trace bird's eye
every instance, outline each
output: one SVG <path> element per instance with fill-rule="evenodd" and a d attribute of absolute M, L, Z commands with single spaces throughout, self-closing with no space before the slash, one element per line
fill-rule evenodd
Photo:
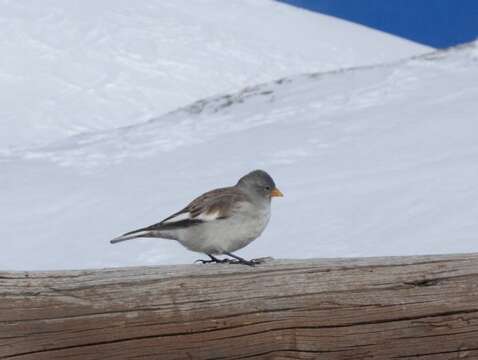
<path fill-rule="evenodd" d="M 270 186 L 266 186 L 265 188 L 268 192 L 269 190 L 270 192 L 271 188 Z"/>

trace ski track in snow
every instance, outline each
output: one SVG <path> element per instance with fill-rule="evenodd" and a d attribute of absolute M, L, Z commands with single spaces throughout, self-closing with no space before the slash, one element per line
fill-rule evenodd
<path fill-rule="evenodd" d="M 189 106 L 141 124 L 108 131 L 84 134 L 51 144 L 45 147 L 16 152 L 17 156 L 29 159 L 46 158 L 61 165 L 88 168 L 110 164 L 117 164 L 130 157 L 142 158 L 151 156 L 160 151 L 172 151 L 179 147 L 188 146 L 207 141 L 227 133 L 241 131 L 271 123 L 310 120 L 310 113 L 316 125 L 331 125 L 331 120 L 327 118 L 340 112 L 340 116 L 380 105 L 397 106 L 409 100 L 410 92 L 424 97 L 430 102 L 429 88 L 425 94 L 422 89 L 429 83 L 435 84 L 440 76 L 440 71 L 451 70 L 456 73 L 462 73 L 467 77 L 468 59 L 474 60 L 472 51 L 470 57 L 438 61 L 429 69 L 429 60 L 435 60 L 437 55 L 427 55 L 399 63 L 323 73 L 307 74 L 292 78 L 284 78 L 273 82 L 247 88 L 240 92 L 198 101 Z M 432 101 L 439 103 L 445 100 L 459 98 L 464 89 L 451 89 L 444 95 L 437 95 Z M 354 124 L 347 128 L 352 129 L 358 126 Z M 296 107 L 301 102 L 302 108 Z"/>
<path fill-rule="evenodd" d="M 188 251 L 174 241 L 145 239 L 112 246 L 108 240 L 126 231 L 157 222 L 181 208 L 194 197 L 209 189 L 235 183 L 240 176 L 255 168 L 263 168 L 272 174 L 285 197 L 273 202 L 272 219 L 263 236 L 238 253 L 245 257 L 272 256 L 294 258 L 393 255 L 477 251 L 478 217 L 478 124 L 476 120 L 478 91 L 478 47 L 476 43 L 392 64 L 325 73 L 308 74 L 286 78 L 256 86 L 229 95 L 212 97 L 137 125 L 75 136 L 43 147 L 6 152 L 1 157 L 0 208 L 3 224 L 0 236 L 7 250 L 0 253 L 1 268 L 24 269 L 46 269 L 189 263 L 202 256 Z"/>
<path fill-rule="evenodd" d="M 0 0 L 0 54 L 0 149 L 15 149 L 41 145 L 83 132 L 99 131 L 138 123 L 173 110 L 199 99 L 218 94 L 237 91 L 247 86 L 294 74 L 390 61 L 429 51 L 429 48 L 370 29 L 326 16 L 305 11 L 270 0 L 205 0 L 199 1 L 175 0 L 127 1 L 123 0 L 81 1 L 45 0 L 40 4 L 33 0 L 15 1 Z"/>

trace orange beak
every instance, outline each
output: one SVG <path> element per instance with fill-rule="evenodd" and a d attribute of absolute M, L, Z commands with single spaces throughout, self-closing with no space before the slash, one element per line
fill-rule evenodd
<path fill-rule="evenodd" d="M 277 188 L 274 188 L 271 193 L 271 197 L 282 197 L 284 196 L 282 192 Z"/>

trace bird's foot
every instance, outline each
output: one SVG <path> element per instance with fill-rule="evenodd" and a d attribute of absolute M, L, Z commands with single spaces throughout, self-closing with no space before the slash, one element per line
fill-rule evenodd
<path fill-rule="evenodd" d="M 195 263 L 199 263 L 203 264 L 216 263 L 216 261 L 212 260 L 210 260 L 198 259 L 193 262 Z"/>
<path fill-rule="evenodd" d="M 255 259 L 247 260 L 243 259 L 239 260 L 240 259 L 234 260 L 236 259 L 225 259 L 224 263 L 233 264 L 238 264 L 250 266 L 254 267 L 254 266 L 265 263 L 269 258 L 259 258 Z"/>
<path fill-rule="evenodd" d="M 208 254 L 208 255 L 210 258 L 209 260 L 205 260 L 201 259 L 196 260 L 195 263 L 196 263 L 200 262 L 201 264 L 218 263 L 229 263 L 229 259 L 219 259 L 214 256 Z"/>
<path fill-rule="evenodd" d="M 228 259 L 227 263 L 230 264 L 237 264 L 251 266 L 253 267 L 257 264 L 252 260 L 238 260 Z"/>
<path fill-rule="evenodd" d="M 248 260 L 246 260 L 238 256 L 228 252 L 223 253 L 229 256 L 235 259 L 235 260 L 230 259 L 228 263 L 233 264 L 241 264 L 250 266 L 254 266 L 260 264 L 261 264 L 270 259 L 271 258 L 260 258 Z"/>
<path fill-rule="evenodd" d="M 239 264 L 251 266 L 254 266 L 263 262 L 259 261 L 254 260 L 256 259 L 248 260 L 239 260 L 231 259 L 225 258 L 227 259 L 217 259 L 213 260 L 213 259 L 208 260 L 200 259 L 196 260 L 195 263 L 208 264 L 212 263 L 229 264 Z"/>
<path fill-rule="evenodd" d="M 225 259 L 211 260 L 197 259 L 199 260 L 195 260 L 194 263 L 208 264 L 213 263 L 222 263 L 222 264 L 226 263 L 230 263 L 230 259 Z"/>
<path fill-rule="evenodd" d="M 256 264 L 263 264 L 269 261 L 272 261 L 273 259 L 273 257 L 260 257 L 262 258 L 258 258 L 252 259 L 250 260 Z"/>
<path fill-rule="evenodd" d="M 207 264 L 211 263 L 232 264 L 238 264 L 250 266 L 254 267 L 253 266 L 265 263 L 267 261 L 273 259 L 270 257 L 265 257 L 248 260 L 242 258 L 235 255 L 226 254 L 232 257 L 234 257 L 234 259 L 227 258 L 223 259 L 219 259 L 214 256 L 207 254 L 210 258 L 209 260 L 205 260 L 199 259 L 194 262 L 196 263 Z"/>

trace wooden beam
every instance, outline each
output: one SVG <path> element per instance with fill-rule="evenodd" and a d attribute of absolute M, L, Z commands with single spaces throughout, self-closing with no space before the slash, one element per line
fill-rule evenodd
<path fill-rule="evenodd" d="M 274 261 L 255 267 L 225 264 L 168 266 L 95 270 L 42 272 L 0 272 L 0 359 L 33 359 L 254 359 L 455 359 L 478 358 L 478 254 L 459 255 L 342 259 L 286 260 Z"/>

